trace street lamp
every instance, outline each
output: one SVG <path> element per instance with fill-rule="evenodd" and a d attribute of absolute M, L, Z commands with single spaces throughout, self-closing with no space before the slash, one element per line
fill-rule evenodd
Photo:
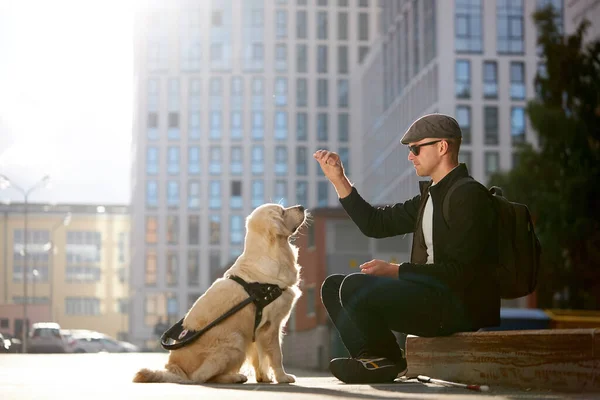
<path fill-rule="evenodd" d="M 71 212 L 69 212 L 64 216 L 63 220 L 53 226 L 50 233 L 50 241 L 44 245 L 44 250 L 48 252 L 49 258 L 49 272 L 48 270 L 50 288 L 49 297 L 51 320 L 55 323 L 55 314 L 53 293 L 54 285 L 54 257 L 56 253 L 55 243 L 54 238 L 54 234 L 56 230 L 62 226 L 67 226 L 70 224 L 72 216 Z"/>
<path fill-rule="evenodd" d="M 27 266 L 28 222 L 28 199 L 30 194 L 37 189 L 48 185 L 50 179 L 49 175 L 45 175 L 42 179 L 28 189 L 26 190 L 17 185 L 4 175 L 0 175 L 0 189 L 11 187 L 20 192 L 24 197 L 24 241 L 23 254 L 24 258 L 23 271 L 23 318 L 22 341 L 22 352 L 27 353 L 27 334 L 29 329 L 27 309 L 28 298 L 27 293 Z"/>

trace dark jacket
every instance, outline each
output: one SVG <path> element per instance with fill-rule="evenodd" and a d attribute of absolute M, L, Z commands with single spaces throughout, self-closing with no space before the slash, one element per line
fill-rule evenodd
<path fill-rule="evenodd" d="M 354 187 L 350 195 L 339 201 L 361 231 L 368 237 L 383 238 L 414 232 L 410 263 L 403 263 L 399 268 L 399 277 L 408 274 L 426 275 L 446 285 L 465 306 L 473 329 L 489 326 L 497 326 L 500 322 L 500 297 L 497 285 L 491 277 L 498 257 L 496 227 L 497 221 L 491 198 L 483 186 L 476 184 L 462 185 L 455 190 L 450 199 L 450 227 L 442 216 L 442 205 L 448 189 L 460 178 L 468 176 L 468 171 L 465 164 L 461 164 L 432 187 L 430 181 L 420 182 L 421 194 L 403 203 L 382 207 L 373 207 L 362 198 Z M 433 204 L 433 226 L 434 264 L 426 264 L 427 255 L 422 229 L 422 220 L 428 192 L 430 192 Z"/>

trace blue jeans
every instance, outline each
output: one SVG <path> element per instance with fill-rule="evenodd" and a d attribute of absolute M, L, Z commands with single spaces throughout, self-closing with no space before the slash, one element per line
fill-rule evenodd
<path fill-rule="evenodd" d="M 418 275 L 410 275 L 397 279 L 373 276 L 361 273 L 347 275 L 336 274 L 326 278 L 321 288 L 321 298 L 330 318 L 341 337 L 342 342 L 353 358 L 364 352 L 368 352 L 372 356 L 384 357 L 397 362 L 403 355 L 392 331 L 427 337 L 449 335 L 456 332 L 472 330 L 464 309 L 461 303 L 445 285 L 429 277 Z"/>

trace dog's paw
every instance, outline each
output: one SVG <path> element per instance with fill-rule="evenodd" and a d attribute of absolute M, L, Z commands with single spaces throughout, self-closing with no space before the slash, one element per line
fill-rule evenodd
<path fill-rule="evenodd" d="M 283 375 L 276 377 L 277 382 L 280 383 L 293 383 L 296 381 L 296 377 L 294 375 L 290 374 L 283 374 Z"/>
<path fill-rule="evenodd" d="M 248 379 L 246 375 L 240 373 L 238 374 L 234 374 L 234 378 L 232 383 L 245 383 Z"/>
<path fill-rule="evenodd" d="M 271 383 L 272 381 L 270 374 L 266 373 L 261 373 L 257 372 L 256 377 L 256 381 L 259 383 Z"/>

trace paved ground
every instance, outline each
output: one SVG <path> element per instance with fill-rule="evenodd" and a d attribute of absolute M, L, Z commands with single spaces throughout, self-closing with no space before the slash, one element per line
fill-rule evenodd
<path fill-rule="evenodd" d="M 222 399 L 267 400 L 290 399 L 314 400 L 329 399 L 470 399 L 490 398 L 501 399 L 524 399 L 599 398 L 600 395 L 580 395 L 501 388 L 493 388 L 487 395 L 458 388 L 448 388 L 435 385 L 427 385 L 414 381 L 375 385 L 345 385 L 326 373 L 288 368 L 288 372 L 296 374 L 298 382 L 289 385 L 257 384 L 251 377 L 248 383 L 241 385 L 200 385 L 196 386 L 169 384 L 135 384 L 130 381 L 140 367 L 161 369 L 168 356 L 163 353 L 125 354 L 76 354 L 68 355 L 0 354 L 0 400 L 54 399 L 69 400 L 112 399 L 175 399 L 180 400 L 195 399 Z"/>

